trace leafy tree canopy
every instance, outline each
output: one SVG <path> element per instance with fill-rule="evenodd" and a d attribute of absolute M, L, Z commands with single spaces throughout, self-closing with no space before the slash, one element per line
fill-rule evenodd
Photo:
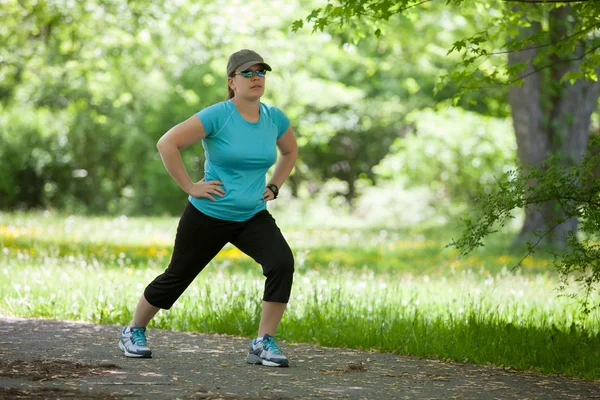
<path fill-rule="evenodd" d="M 524 77 L 521 73 L 526 67 L 525 62 L 509 66 L 505 61 L 506 54 L 532 48 L 538 48 L 534 73 L 545 69 L 554 63 L 580 61 L 580 68 L 566 72 L 559 79 L 573 82 L 578 79 L 598 80 L 598 66 L 600 62 L 600 2 L 575 0 L 558 1 L 552 0 L 480 0 L 476 1 L 446 0 L 444 5 L 455 7 L 463 15 L 478 26 L 479 31 L 454 42 L 447 54 L 460 53 L 460 61 L 454 70 L 441 77 L 438 90 L 448 85 L 457 86 L 456 100 L 473 89 L 497 88 L 513 84 L 520 84 Z M 345 1 L 329 0 L 324 7 L 314 9 L 309 15 L 294 22 L 293 30 L 298 31 L 307 24 L 315 31 L 342 29 L 347 32 L 352 32 L 352 40 L 357 41 L 372 35 L 379 37 L 385 34 L 393 17 L 407 18 L 414 21 L 424 18 L 424 14 L 442 2 L 434 0 L 351 0 Z M 567 29 L 551 29 L 548 17 L 551 11 L 566 7 L 570 8 L 569 22 L 573 25 Z M 522 35 L 523 30 L 533 26 L 540 27 Z M 445 29 L 442 19 L 438 29 Z"/>

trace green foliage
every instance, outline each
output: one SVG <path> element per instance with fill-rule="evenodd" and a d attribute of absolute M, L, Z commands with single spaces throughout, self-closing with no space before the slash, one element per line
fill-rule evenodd
<path fill-rule="evenodd" d="M 527 66 L 525 62 L 507 65 L 504 58 L 508 52 L 518 52 L 528 49 L 535 49 L 534 70 L 528 74 L 536 73 L 566 62 L 577 62 L 577 68 L 565 68 L 558 77 L 561 82 L 568 81 L 573 84 L 577 79 L 598 80 L 597 67 L 600 63 L 600 38 L 589 34 L 600 27 L 600 2 L 580 2 L 569 4 L 554 2 L 543 4 L 529 4 L 525 2 L 510 6 L 497 1 L 487 1 L 488 7 L 494 10 L 495 15 L 484 35 L 476 35 L 459 40 L 449 51 L 461 53 L 462 62 L 459 68 L 444 77 L 439 87 L 450 84 L 459 88 L 457 95 L 459 97 L 471 91 L 484 88 L 495 88 L 515 84 L 520 85 L 524 76 L 522 72 Z M 568 16 L 559 13 L 566 10 L 568 6 Z"/>
<path fill-rule="evenodd" d="M 380 177 L 390 179 L 405 179 L 409 187 L 428 187 L 435 195 L 435 206 L 440 211 L 444 204 L 454 213 L 465 208 L 460 205 L 468 205 L 482 192 L 491 192 L 498 174 L 515 166 L 516 144 L 509 121 L 485 117 L 456 108 L 440 107 L 436 110 L 414 111 L 405 118 L 413 128 L 411 134 L 396 140 L 390 153 L 375 169 Z"/>
<path fill-rule="evenodd" d="M 306 153 L 302 160 L 312 167 L 308 172 L 319 180 L 325 181 L 334 178 L 347 183 L 346 190 L 341 193 L 350 204 L 357 196 L 357 184 L 359 180 L 368 180 L 375 181 L 376 177 L 373 168 L 390 152 L 390 148 L 395 139 L 403 135 L 404 129 L 401 116 L 398 111 L 402 107 L 391 102 L 383 103 L 376 101 L 371 101 L 367 104 L 358 103 L 345 109 L 329 109 L 319 114 L 319 118 L 322 123 L 329 123 L 332 135 L 321 141 L 317 141 L 313 133 L 313 140 L 302 146 Z"/>
<path fill-rule="evenodd" d="M 8 115 L 20 115 L 18 122 L 9 118 L 0 120 L 0 129 L 6 140 L 28 163 L 5 165 L 8 175 L 18 177 L 7 197 L 14 199 L 3 207 L 22 205 L 28 208 L 55 207 L 73 211 L 112 212 L 122 209 L 123 200 L 132 196 L 132 185 L 139 163 L 144 163 L 149 146 L 153 146 L 143 134 L 143 116 L 147 114 L 155 85 L 152 72 L 153 48 L 144 45 L 146 36 L 138 31 L 138 20 L 151 19 L 157 8 L 138 2 L 136 7 L 124 7 L 119 3 L 41 3 L 36 6 L 10 1 L 2 7 L 2 18 L 21 27 L 14 31 L 0 32 L 1 56 L 6 61 L 0 64 L 0 74 L 10 75 L 10 71 L 20 71 L 0 100 Z"/>
<path fill-rule="evenodd" d="M 437 45 L 442 42 L 431 25 L 435 16 L 417 26 L 423 41 L 412 40 L 399 47 L 396 36 L 404 35 L 410 26 L 406 20 L 386 31 L 394 36 L 364 35 L 361 45 L 341 45 L 347 41 L 343 33 L 313 35 L 296 33 L 292 42 L 287 31 L 299 12 L 306 12 L 300 3 L 269 5 L 281 15 L 256 29 L 254 21 L 266 18 L 252 2 L 236 7 L 236 13 L 222 13 L 231 6 L 223 2 L 183 2 L 158 5 L 143 1 L 134 3 L 118 0 L 109 3 L 93 0 L 83 3 L 47 3 L 35 5 L 11 0 L 2 4 L 0 16 L 5 23 L 0 29 L 0 103 L 6 118 L 0 118 L 0 132 L 15 154 L 6 157 L 1 167 L 8 177 L 3 183 L 3 208 L 55 208 L 77 212 L 140 214 L 180 213 L 185 196 L 166 173 L 154 145 L 164 132 L 205 106 L 226 98 L 224 66 L 229 53 L 242 47 L 255 47 L 274 65 L 265 100 L 282 108 L 291 117 L 301 148 L 297 171 L 289 182 L 296 194 L 306 182 L 319 184 L 333 178 L 343 181 L 347 189 L 340 194 L 350 202 L 358 195 L 357 182 L 375 182 L 376 176 L 371 169 L 389 152 L 391 142 L 404 131 L 402 118 L 409 110 L 433 103 L 436 71 L 449 67 Z M 192 177 L 200 179 L 204 160 L 201 144 L 182 153 Z M 248 38 L 270 37 L 258 47 Z M 440 92 L 438 99 L 453 97 L 453 91 Z M 9 117 L 23 115 L 27 118 L 14 124 Z M 20 163 L 9 163 L 10 156 L 24 160 Z M 452 42 L 451 35 L 443 38 L 443 44 Z"/>
<path fill-rule="evenodd" d="M 464 79 L 485 75 L 455 70 L 462 57 L 458 51 L 447 54 L 453 44 L 462 51 L 485 47 L 484 27 L 499 14 L 485 2 L 471 7 L 463 3 L 459 14 L 442 2 L 348 2 L 346 11 L 337 2 L 311 14 L 311 21 L 328 15 L 353 29 L 330 28 L 328 33 L 309 35 L 295 32 L 291 41 L 287 30 L 299 13 L 309 13 L 300 2 L 290 7 L 272 3 L 282 15 L 257 29 L 251 22 L 264 17 L 253 2 L 237 7 L 243 18 L 223 16 L 223 9 L 229 9 L 225 2 L 183 2 L 158 5 L 147 2 L 105 2 L 29 4 L 12 0 L 4 3 L 0 15 L 5 23 L 0 28 L 0 103 L 6 116 L 0 119 L 0 131 L 10 148 L 22 155 L 5 157 L 2 207 L 49 208 L 98 213 L 179 213 L 185 196 L 166 173 L 154 145 L 165 131 L 205 106 L 224 99 L 226 91 L 224 65 L 229 52 L 248 45 L 249 37 L 270 37 L 259 49 L 277 68 L 270 75 L 266 101 L 278 105 L 290 116 L 301 147 L 298 167 L 288 183 L 296 195 L 304 184 L 316 187 L 330 179 L 341 180 L 346 188 L 339 194 L 350 202 L 360 194 L 359 185 L 376 183 L 378 176 L 374 169 L 390 152 L 403 150 L 391 144 L 411 127 L 407 117 L 412 111 L 455 97 L 457 105 L 486 115 L 508 116 L 504 92 L 468 93 L 458 99 L 459 88 L 439 85 L 439 76 L 460 73 Z M 184 160 L 193 178 L 201 178 L 204 158 L 201 144 L 183 152 Z M 12 118 L 22 114 L 27 118 L 13 124 Z M 386 25 L 376 24 L 377 18 L 388 20 Z M 354 12 L 369 18 L 358 21 Z M 20 163 L 7 161 L 12 157 L 20 157 Z M 564 79 L 576 79 L 573 72 Z"/>
<path fill-rule="evenodd" d="M 2 178 L 0 182 L 0 208 L 5 208 L 11 206 L 21 208 L 28 208 L 42 205 L 46 206 L 57 201 L 69 201 L 69 196 L 62 192 L 68 192 L 68 188 L 58 186 L 58 184 L 72 179 L 72 172 L 75 168 L 72 155 L 66 144 L 65 126 L 69 124 L 69 116 L 65 113 L 52 113 L 45 109 L 31 110 L 10 108 L 4 111 L 0 105 L 0 127 L 6 127 L 0 130 L 0 174 Z"/>
<path fill-rule="evenodd" d="M 413 123 L 407 116 L 413 111 L 452 98 L 456 93 L 450 89 L 434 93 L 437 75 L 452 69 L 459 58 L 445 54 L 456 36 L 472 34 L 475 29 L 468 25 L 463 16 L 451 13 L 440 5 L 432 5 L 416 19 L 415 13 L 402 14 L 405 18 L 390 20 L 385 30 L 385 36 L 375 37 L 364 27 L 365 35 L 354 45 L 355 33 L 364 31 L 331 26 L 328 30 L 342 49 L 344 57 L 334 62 L 324 60 L 319 64 L 309 64 L 308 68 L 313 69 L 316 65 L 324 76 L 334 76 L 350 90 L 345 96 L 329 92 L 311 91 L 312 102 L 308 102 L 299 126 L 302 162 L 307 166 L 298 168 L 292 181 L 305 180 L 320 182 L 329 179 L 340 180 L 345 186 L 338 193 L 349 202 L 362 193 L 358 188 L 366 183 L 377 183 L 378 175 L 373 168 L 385 157 L 403 157 L 397 153 L 406 151 L 402 146 L 391 146 L 392 142 L 399 142 L 411 128 Z M 499 95 L 487 95 L 474 106 L 473 98 L 465 96 L 460 105 L 481 113 L 505 117 L 508 113 L 505 100 Z M 313 123 L 306 126 L 311 132 L 306 136 L 305 121 L 319 121 L 318 125 Z M 441 33 L 437 25 L 442 21 L 447 30 Z M 331 104 L 334 99 L 340 98 L 337 104 Z"/>
<path fill-rule="evenodd" d="M 447 0 L 446 7 L 458 10 L 476 25 L 480 14 L 487 16 L 481 30 L 456 41 L 448 49 L 448 54 L 459 53 L 462 60 L 448 73 L 443 75 L 436 90 L 442 90 L 448 86 L 456 88 L 456 101 L 477 89 L 499 88 L 520 82 L 519 73 L 525 66 L 513 67 L 507 66 L 505 58 L 507 52 L 537 48 L 540 62 L 536 64 L 537 70 L 542 70 L 558 62 L 575 61 L 580 63 L 577 71 L 564 71 L 560 79 L 572 81 L 579 79 L 598 80 L 597 67 L 600 63 L 600 38 L 591 33 L 600 28 L 600 2 L 594 1 L 573 2 L 568 4 L 560 2 L 520 2 L 514 5 L 500 0 L 469 2 L 461 0 Z M 313 31 L 344 29 L 353 32 L 353 40 L 359 40 L 368 32 L 387 28 L 393 16 L 408 18 L 417 14 L 421 16 L 437 7 L 432 2 L 417 0 L 383 1 L 377 0 L 358 0 L 343 2 L 328 0 L 326 6 L 314 10 L 306 18 L 295 21 L 292 29 L 296 31 L 304 27 L 304 20 L 313 26 Z M 550 26 L 549 15 L 566 7 L 570 10 L 569 23 L 571 27 L 566 27 L 567 21 L 562 21 L 564 27 Z M 527 28 L 540 25 L 541 30 Z M 523 36 L 524 29 L 528 32 Z"/>
<path fill-rule="evenodd" d="M 558 216 L 550 220 L 546 229 L 536 233 L 537 241 L 526 243 L 529 253 L 533 252 L 538 244 L 547 236 L 553 234 L 553 228 L 573 217 L 581 220 L 581 236 L 577 237 L 571 232 L 563 252 L 554 251 L 554 259 L 552 264 L 558 271 L 565 289 L 571 277 L 584 288 L 580 294 L 581 305 L 586 313 L 598 304 L 589 303 L 600 282 L 600 183 L 597 171 L 600 161 L 600 154 L 597 150 L 600 145 L 600 137 L 596 134 L 591 142 L 593 151 L 588 152 L 581 162 L 573 166 L 565 166 L 558 157 L 551 158 L 538 167 L 524 168 L 517 168 L 506 173 L 499 179 L 492 193 L 480 195 L 477 200 L 477 205 L 470 217 L 463 219 L 464 227 L 461 237 L 451 243 L 463 256 L 484 245 L 485 238 L 507 224 L 513 217 L 513 210 L 525 207 L 541 207 L 550 202 L 557 202 L 561 211 Z"/>
<path fill-rule="evenodd" d="M 461 13 L 470 17 L 475 25 L 481 21 L 476 14 L 484 14 L 482 29 L 456 40 L 448 49 L 447 55 L 460 54 L 460 60 L 446 73 L 442 73 L 436 87 L 436 93 L 447 91 L 453 92 L 453 102 L 455 106 L 469 96 L 466 102 L 476 104 L 492 91 L 522 84 L 525 78 L 534 74 L 541 74 L 541 88 L 528 97 L 531 102 L 541 101 L 542 119 L 540 126 L 543 135 L 548 135 L 554 147 L 541 158 L 554 156 L 564 151 L 573 153 L 561 155 L 580 157 L 575 150 L 566 148 L 564 138 L 552 137 L 555 127 L 573 118 L 559 113 L 569 89 L 565 81 L 572 85 L 580 78 L 597 82 L 600 62 L 600 37 L 595 34 L 600 26 L 600 1 L 564 2 L 526 1 L 510 2 L 495 0 L 465 2 L 461 0 L 447 0 L 447 8 L 460 9 Z M 466 219 L 466 232 L 457 246 L 468 250 L 481 245 L 480 239 L 492 232 L 492 226 L 496 223 L 504 224 L 513 209 L 525 206 L 539 205 L 541 219 L 548 223 L 548 232 L 542 233 L 540 239 L 549 234 L 553 226 L 568 219 L 591 218 L 585 207 L 575 209 L 565 206 L 585 200 L 577 198 L 566 201 L 562 196 L 575 188 L 565 180 L 571 172 L 569 168 L 554 169 L 558 162 L 550 161 L 541 168 L 525 171 L 519 170 L 511 181 L 507 176 L 497 184 L 501 191 L 487 197 L 482 206 L 483 211 L 474 221 Z M 391 16 L 397 15 L 399 19 L 417 19 L 415 9 L 420 8 L 419 15 L 425 14 L 432 6 L 430 1 L 402 0 L 393 3 L 375 0 L 355 0 L 347 2 L 328 0 L 326 7 L 314 10 L 306 19 L 317 31 L 326 29 L 351 31 L 353 40 L 362 40 L 365 32 L 388 27 Z M 600 274 L 593 269 L 586 275 L 587 262 L 598 256 L 595 248 L 588 242 L 580 247 L 572 231 L 567 246 L 573 251 L 566 257 L 557 259 L 564 260 L 563 277 L 572 272 L 584 273 L 578 278 L 585 283 L 583 306 L 587 309 L 587 298 L 593 284 L 598 282 Z M 534 179 L 541 198 L 534 197 L 528 187 L 521 187 L 528 179 Z M 578 107 L 592 109 L 596 106 L 597 96 L 591 96 Z M 534 164 L 538 162 L 525 149 L 521 162 Z M 564 192 L 544 190 L 543 182 L 564 188 Z M 587 138 L 587 133 L 581 129 L 569 133 L 574 137 Z M 581 173 L 590 172 L 592 168 L 589 164 L 576 167 Z M 593 93 L 591 85 L 578 85 L 579 89 Z M 294 30 L 303 27 L 303 23 L 295 23 Z M 560 245 L 565 239 L 561 236 L 556 242 Z M 593 234 L 583 229 L 584 234 Z M 516 115 L 515 120 L 523 118 Z"/>

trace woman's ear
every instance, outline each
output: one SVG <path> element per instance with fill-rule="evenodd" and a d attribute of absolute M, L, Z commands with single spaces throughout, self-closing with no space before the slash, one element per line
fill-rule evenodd
<path fill-rule="evenodd" d="M 232 77 L 228 77 L 228 86 L 234 91 L 235 91 L 235 87 L 233 82 L 233 78 Z"/>

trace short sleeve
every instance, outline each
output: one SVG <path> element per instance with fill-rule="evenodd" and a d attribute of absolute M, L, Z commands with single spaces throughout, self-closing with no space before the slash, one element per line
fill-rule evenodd
<path fill-rule="evenodd" d="M 277 139 L 281 138 L 288 129 L 290 125 L 290 122 L 286 115 L 279 109 L 273 106 L 271 110 L 273 123 L 274 123 L 278 130 Z"/>
<path fill-rule="evenodd" d="M 219 121 L 220 116 L 222 116 L 223 107 L 222 103 L 217 103 L 201 110 L 195 114 L 201 121 L 204 127 L 207 137 L 214 135 L 218 132 L 219 126 L 220 126 Z"/>

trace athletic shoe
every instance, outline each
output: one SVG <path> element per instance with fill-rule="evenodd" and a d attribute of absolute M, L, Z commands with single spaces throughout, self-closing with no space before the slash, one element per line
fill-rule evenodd
<path fill-rule="evenodd" d="M 152 353 L 150 349 L 148 348 L 145 334 L 146 328 L 129 327 L 125 327 L 122 332 L 120 340 L 118 345 L 118 349 L 123 352 L 125 356 L 139 358 L 150 358 Z"/>
<path fill-rule="evenodd" d="M 287 357 L 283 355 L 280 349 L 275 342 L 275 338 L 267 334 L 266 333 L 262 339 L 253 339 L 251 347 L 247 357 L 247 362 L 253 364 L 261 364 L 265 366 L 276 367 L 288 367 L 288 361 Z"/>

